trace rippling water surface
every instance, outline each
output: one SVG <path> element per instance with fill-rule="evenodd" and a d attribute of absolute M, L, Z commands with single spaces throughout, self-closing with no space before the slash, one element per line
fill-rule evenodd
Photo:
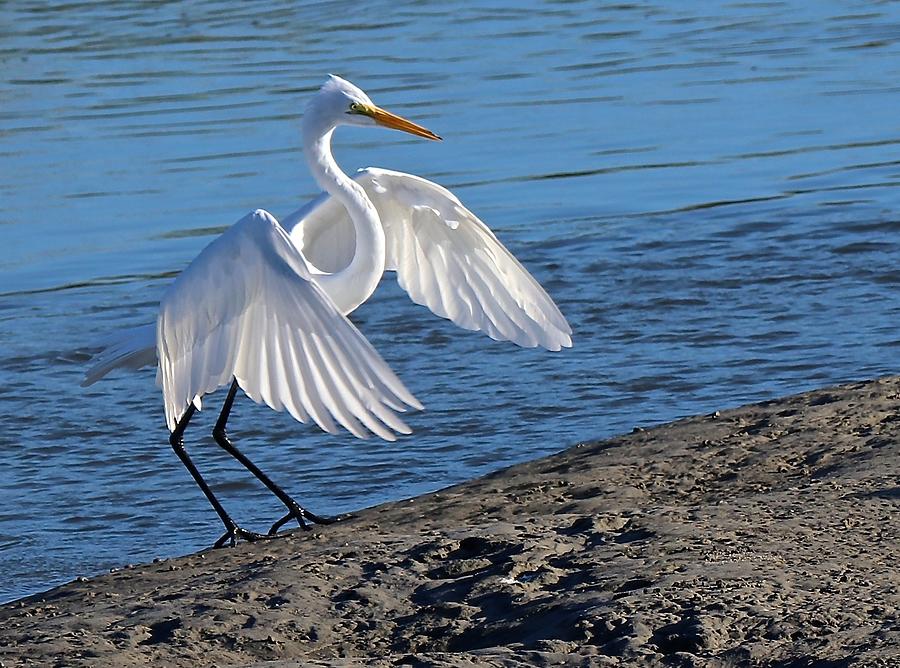
<path fill-rule="evenodd" d="M 0 407 L 0 600 L 11 599 L 80 575 L 207 547 L 220 531 L 218 520 L 169 448 L 153 371 L 113 377 L 86 390 L 78 387 L 93 342 L 117 328 L 151 321 L 162 290 L 214 235 L 256 206 L 283 216 L 317 192 L 298 151 L 301 110 L 329 71 L 351 78 L 381 104 L 425 124 L 446 138 L 440 145 L 385 131 L 346 129 L 337 133 L 337 156 L 347 170 L 371 164 L 419 174 L 450 187 L 492 227 L 557 300 L 575 330 L 575 348 L 558 354 L 514 348 L 455 328 L 409 302 L 391 278 L 353 318 L 428 409 L 410 418 L 416 434 L 392 444 L 327 436 L 243 399 L 229 424 L 246 453 L 314 510 L 328 514 L 424 492 L 576 443 L 683 416 L 851 379 L 898 372 L 900 157 L 900 6 L 887 2 L 624 3 L 602 8 L 596 2 L 424 3 L 419 2 L 237 3 L 198 0 L 180 3 L 3 3 L 0 8 Z M 279 505 L 202 435 L 214 421 L 221 392 L 196 420 L 192 451 L 236 518 L 261 529 L 281 513 Z"/>

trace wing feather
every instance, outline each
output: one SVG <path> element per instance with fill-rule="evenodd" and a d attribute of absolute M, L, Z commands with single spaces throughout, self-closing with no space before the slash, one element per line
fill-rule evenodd
<path fill-rule="evenodd" d="M 276 220 L 264 210 L 257 210 L 241 220 L 210 244 L 173 283 L 161 302 L 157 328 L 157 346 L 167 422 L 172 430 L 191 402 L 231 381 L 233 376 L 248 396 L 277 410 L 287 409 L 291 415 L 302 422 L 313 420 L 325 431 L 336 432 L 338 423 L 360 438 L 372 433 L 392 441 L 395 432 L 408 433 L 408 427 L 392 412 L 420 406 L 365 338 L 312 281 L 304 261 Z"/>
<path fill-rule="evenodd" d="M 407 282 L 411 298 L 464 327 L 482 330 L 494 338 L 507 339 L 525 347 L 541 346 L 553 350 L 571 345 L 571 329 L 557 307 L 539 284 L 497 239 L 493 232 L 446 189 L 419 177 L 370 167 L 356 176 L 379 209 L 388 239 L 388 266 L 396 269 L 399 277 L 419 274 L 418 284 Z M 421 254 L 410 255 L 410 235 L 396 232 L 398 226 L 412 231 L 418 246 L 431 246 L 438 250 L 430 255 L 432 263 L 423 263 Z"/>
<path fill-rule="evenodd" d="M 525 347 L 541 346 L 553 350 L 571 346 L 571 328 L 552 300 L 541 286 L 496 237 L 492 231 L 445 188 L 414 175 L 373 168 L 358 171 L 354 178 L 364 189 L 378 211 L 385 232 L 387 252 L 386 269 L 396 271 L 399 284 L 415 302 L 466 329 L 483 331 L 494 339 L 508 340 Z M 325 194 L 290 217 L 290 224 L 309 263 L 322 271 L 333 272 L 348 264 L 355 242 L 353 226 L 343 206 Z"/>
<path fill-rule="evenodd" d="M 279 334 L 277 338 L 279 348 L 278 354 L 286 363 L 278 367 L 281 378 L 286 388 L 286 408 L 291 415 L 300 422 L 307 423 L 311 418 L 308 411 L 304 407 L 304 403 L 302 399 L 304 388 L 301 373 L 296 364 L 296 357 L 292 347 L 293 343 L 291 337 L 288 336 L 289 329 L 286 323 L 279 319 Z M 295 373 L 287 373 L 285 369 L 293 369 Z"/>

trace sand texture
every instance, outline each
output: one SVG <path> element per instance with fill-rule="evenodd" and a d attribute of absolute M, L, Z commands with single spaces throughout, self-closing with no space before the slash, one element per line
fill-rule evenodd
<path fill-rule="evenodd" d="M 3 666 L 272 666 L 656 666 L 899 666 L 900 658 L 898 505 L 900 490 L 900 377 L 842 386 L 677 422 L 601 442 L 589 443 L 423 497 L 363 510 L 342 523 L 282 538 L 148 564 L 73 583 L 0 607 L 0 660 Z"/>

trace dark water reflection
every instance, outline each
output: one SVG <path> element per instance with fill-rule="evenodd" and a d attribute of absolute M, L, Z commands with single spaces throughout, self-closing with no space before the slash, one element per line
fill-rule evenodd
<path fill-rule="evenodd" d="M 495 3 L 474 8 L 465 3 L 197 3 L 5 3 L 0 6 L 0 281 L 0 443 L 7 458 L 0 474 L 0 599 L 9 599 L 81 574 L 204 547 L 217 535 L 216 519 L 168 449 L 153 373 L 122 375 L 84 391 L 78 385 L 90 344 L 114 328 L 149 322 L 164 285 L 216 234 L 255 206 L 284 215 L 316 192 L 297 151 L 300 110 L 328 71 L 343 74 L 365 87 L 375 100 L 436 129 L 447 140 L 438 146 L 395 134 L 347 130 L 338 136 L 338 157 L 348 169 L 371 164 L 417 173 L 447 185 L 487 221 L 554 295 L 575 328 L 575 349 L 559 354 L 517 350 L 459 330 L 426 314 L 390 282 L 353 317 L 429 410 L 410 419 L 416 435 L 393 444 L 328 437 L 245 401 L 237 407 L 233 428 L 248 453 L 316 511 L 336 512 L 429 490 L 577 442 L 675 418 L 844 380 L 897 372 L 898 263 L 900 8 L 889 2 L 619 4 L 602 8 L 591 2 Z M 199 418 L 192 449 L 235 515 L 262 526 L 281 510 L 198 433 L 214 421 L 210 410 Z"/>

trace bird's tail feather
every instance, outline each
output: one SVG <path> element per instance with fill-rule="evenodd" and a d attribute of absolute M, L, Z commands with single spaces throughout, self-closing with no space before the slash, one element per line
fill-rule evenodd
<path fill-rule="evenodd" d="M 157 364 L 156 337 L 156 324 L 136 327 L 117 332 L 99 343 L 103 350 L 92 357 L 94 364 L 86 373 L 81 385 L 85 387 L 91 385 L 105 376 L 111 371 L 118 368 L 136 369 Z"/>

